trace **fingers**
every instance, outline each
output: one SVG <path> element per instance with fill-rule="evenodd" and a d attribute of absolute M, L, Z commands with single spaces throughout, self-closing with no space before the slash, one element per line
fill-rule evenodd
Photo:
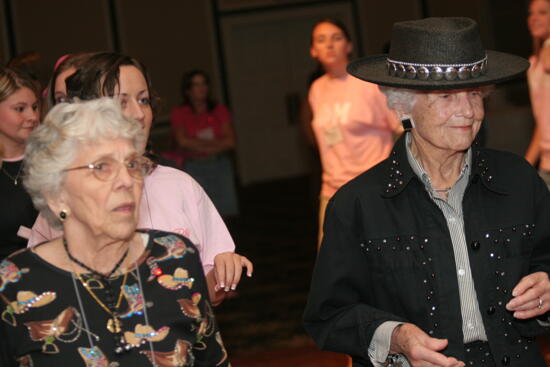
<path fill-rule="evenodd" d="M 464 363 L 460 361 L 453 357 L 448 357 L 440 353 L 424 346 L 420 346 L 412 351 L 409 357 L 413 365 L 430 365 L 444 367 L 463 367 Z M 444 343 L 446 346 L 448 341 L 440 339 L 433 339 Z"/>
<path fill-rule="evenodd" d="M 221 255 L 216 256 L 214 263 L 214 269 L 216 277 L 216 290 L 223 289 L 225 288 L 225 278 L 226 280 L 225 273 L 225 266 L 226 268 L 225 262 L 222 257 L 219 256 L 224 254 L 219 254 Z"/>
<path fill-rule="evenodd" d="M 522 278 L 514 288 L 512 292 L 512 296 L 517 297 L 517 296 L 521 296 L 525 291 L 534 286 L 537 282 L 537 278 L 540 277 L 540 273 L 534 273 L 526 276 Z"/>
<path fill-rule="evenodd" d="M 214 263 L 216 279 L 216 291 L 222 289 L 227 292 L 236 290 L 237 286 L 241 279 L 243 266 L 246 268 L 248 277 L 252 276 L 253 268 L 252 262 L 245 257 L 231 252 L 227 252 L 216 255 Z"/>
<path fill-rule="evenodd" d="M 448 343 L 447 339 L 439 339 L 431 337 L 415 325 L 409 323 L 405 323 L 397 327 L 392 334 L 392 339 L 390 349 L 393 352 L 404 354 L 411 363 L 412 366 L 420 366 L 463 367 L 464 363 L 452 357 L 448 357 L 438 352 L 447 347 Z"/>
<path fill-rule="evenodd" d="M 535 288 L 530 288 L 521 294 L 521 296 L 518 296 L 509 301 L 506 307 L 509 311 L 524 310 L 532 307 L 528 307 L 529 303 L 533 301 L 536 302 L 535 307 L 538 303 L 539 293 Z"/>
<path fill-rule="evenodd" d="M 237 255 L 232 257 L 233 262 L 232 263 L 232 270 L 231 274 L 228 274 L 228 284 L 231 284 L 231 290 L 235 291 L 240 280 L 242 272 L 242 267 L 240 257 L 241 256 Z M 228 291 L 227 287 L 225 291 Z"/>
<path fill-rule="evenodd" d="M 429 337 L 426 341 L 425 343 L 427 348 L 428 348 L 434 351 L 439 351 L 447 347 L 448 343 L 447 339 L 441 339 L 433 338 Z"/>
<path fill-rule="evenodd" d="M 253 263 L 247 258 L 243 256 L 241 256 L 241 263 L 243 268 L 244 266 L 247 270 L 246 274 L 247 274 L 248 277 L 252 277 L 252 276 L 254 269 Z"/>
<path fill-rule="evenodd" d="M 513 290 L 512 295 L 515 297 L 506 305 L 506 309 L 510 311 L 514 311 L 514 317 L 521 319 L 525 319 L 541 315 L 548 311 L 549 305 L 547 301 L 550 290 L 550 282 L 546 273 L 542 272 L 537 272 L 526 276 L 521 279 Z"/>

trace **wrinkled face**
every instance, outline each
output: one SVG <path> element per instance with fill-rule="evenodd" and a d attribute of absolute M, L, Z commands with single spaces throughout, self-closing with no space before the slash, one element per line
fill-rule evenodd
<path fill-rule="evenodd" d="M 19 89 L 6 99 L 0 103 L 0 144 L 6 146 L 19 145 L 23 145 L 31 132 L 38 123 L 39 119 L 38 103 L 36 95 L 28 88 L 24 87 Z"/>
<path fill-rule="evenodd" d="M 125 116 L 133 118 L 140 123 L 144 131 L 146 138 L 148 138 L 153 120 L 153 114 L 149 90 L 144 76 L 140 70 L 134 66 L 128 65 L 120 66 L 119 79 L 119 84 L 115 91 L 115 97 L 121 101 L 122 110 Z"/>
<path fill-rule="evenodd" d="M 67 95 L 67 90 L 65 82 L 68 77 L 75 73 L 76 69 L 74 67 L 70 67 L 70 68 L 60 73 L 57 77 L 55 81 L 54 88 L 54 99 L 56 104 L 64 102 L 68 102 Z"/>
<path fill-rule="evenodd" d="M 333 24 L 328 22 L 319 23 L 313 30 L 312 35 L 312 44 L 310 50 L 311 56 L 319 61 L 324 67 L 341 64 L 347 64 L 348 60 L 348 56 L 352 50 L 352 46 L 340 28 Z"/>
<path fill-rule="evenodd" d="M 118 172 L 111 181 L 102 181 L 95 177 L 92 169 L 82 169 L 67 171 L 61 194 L 50 205 L 53 212 L 57 214 L 63 209 L 68 210 L 69 215 L 64 223 L 66 231 L 69 226 L 79 233 L 115 240 L 123 240 L 128 238 L 133 234 L 138 222 L 138 211 L 143 183 L 143 179 L 137 179 L 131 176 L 123 163 L 139 155 L 131 141 L 121 138 L 115 139 L 104 139 L 81 145 L 74 161 L 68 168 L 84 166 L 113 160 L 120 163 Z"/>
<path fill-rule="evenodd" d="M 470 147 L 480 128 L 484 116 L 483 93 L 480 88 L 447 91 L 437 91 L 426 93 L 418 93 L 415 104 L 411 113 L 415 126 L 412 130 L 413 138 L 417 143 L 427 147 L 445 151 L 453 152 L 466 150 Z"/>
<path fill-rule="evenodd" d="M 204 101 L 208 98 L 209 86 L 206 80 L 203 75 L 197 74 L 191 80 L 191 85 L 188 91 L 188 95 L 191 101 Z"/>
<path fill-rule="evenodd" d="M 529 8 L 529 12 L 527 21 L 529 30 L 532 36 L 537 38 L 544 39 L 548 38 L 550 34 L 550 2 L 546 0 L 533 0 L 530 4 Z"/>

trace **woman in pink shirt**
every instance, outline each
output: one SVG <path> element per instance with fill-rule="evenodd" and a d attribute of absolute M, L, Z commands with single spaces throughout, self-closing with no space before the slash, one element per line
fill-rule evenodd
<path fill-rule="evenodd" d="M 145 179 L 138 227 L 164 230 L 179 233 L 189 238 L 198 248 L 206 277 L 212 303 L 217 305 L 224 299 L 227 292 L 235 290 L 240 279 L 243 267 L 246 267 L 248 276 L 252 275 L 253 267 L 251 262 L 245 257 L 234 253 L 234 243 L 225 225 L 212 203 L 199 185 L 188 175 L 176 169 L 159 164 L 154 172 Z M 148 137 L 152 123 L 155 100 L 151 95 L 152 87 L 144 66 L 138 61 L 130 57 L 113 53 L 98 53 L 91 56 L 72 76 L 65 75 L 68 99 L 76 97 L 83 100 L 95 99 L 101 96 L 111 96 L 120 99 L 124 114 L 133 118 L 141 124 Z M 33 245 L 62 235 L 50 227 L 44 218 L 39 216 L 33 228 L 29 244 Z"/>
<path fill-rule="evenodd" d="M 175 142 L 177 147 L 174 153 L 186 172 L 199 182 L 212 200 L 219 212 L 224 216 L 233 216 L 238 214 L 237 196 L 235 186 L 232 163 L 228 153 L 235 147 L 235 136 L 232 126 L 230 113 L 226 106 L 213 100 L 210 94 L 210 83 L 208 75 L 204 72 L 199 70 L 194 70 L 184 74 L 181 85 L 183 104 L 173 109 L 171 113 L 171 126 Z"/>
<path fill-rule="evenodd" d="M 394 113 L 388 109 L 385 97 L 379 90 L 377 85 L 359 80 L 349 75 L 346 70 L 352 48 L 350 35 L 343 24 L 333 19 L 325 19 L 315 25 L 312 32 L 310 53 L 323 67 L 326 73 L 314 81 L 309 91 L 309 101 L 313 114 L 312 126 L 316 139 L 323 169 L 319 216 L 319 245 L 322 235 L 322 228 L 326 206 L 333 194 L 345 183 L 378 163 L 387 157 L 393 145 L 393 133 L 399 129 L 399 124 Z"/>
<path fill-rule="evenodd" d="M 539 161 L 539 173 L 550 188 L 550 105 L 548 102 L 550 98 L 550 43 L 549 39 L 550 35 L 550 0 L 531 0 L 529 8 L 528 25 L 533 41 L 534 52 L 529 61 L 531 65 L 527 73 L 528 81 L 533 112 L 536 124 L 532 139 L 527 151 L 525 157 L 530 163 L 534 165 Z"/>

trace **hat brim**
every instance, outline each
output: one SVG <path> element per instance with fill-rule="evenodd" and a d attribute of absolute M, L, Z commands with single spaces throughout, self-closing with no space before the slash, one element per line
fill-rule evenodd
<path fill-rule="evenodd" d="M 486 73 L 476 78 L 464 80 L 441 80 L 437 81 L 431 80 L 407 79 L 389 75 L 386 63 L 387 54 L 378 55 L 361 58 L 350 63 L 347 68 L 348 73 L 360 79 L 383 86 L 399 88 L 426 90 L 439 90 L 460 89 L 488 85 L 505 82 L 518 77 L 526 71 L 529 66 L 529 62 L 524 58 L 514 55 L 491 50 L 487 50 L 487 69 Z"/>

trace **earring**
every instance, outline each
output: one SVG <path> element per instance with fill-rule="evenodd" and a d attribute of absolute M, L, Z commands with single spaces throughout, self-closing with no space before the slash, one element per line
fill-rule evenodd
<path fill-rule="evenodd" d="M 62 210 L 61 210 L 59 214 L 59 219 L 60 217 L 61 222 L 64 222 L 68 215 L 67 211 L 64 209 Z"/>
<path fill-rule="evenodd" d="M 415 127 L 415 126 L 414 122 L 412 118 L 404 118 L 400 120 L 405 131 L 409 131 Z"/>

